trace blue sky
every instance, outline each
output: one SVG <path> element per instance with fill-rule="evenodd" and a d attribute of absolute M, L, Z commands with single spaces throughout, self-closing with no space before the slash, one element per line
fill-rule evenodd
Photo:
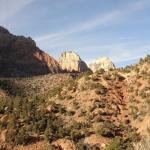
<path fill-rule="evenodd" d="M 65 51 L 72 50 L 76 52 L 80 55 L 82 59 L 89 63 L 95 59 L 100 57 L 107 56 L 111 58 L 117 66 L 124 66 L 128 64 L 135 63 L 140 57 L 144 57 L 146 54 L 150 54 L 150 18 L 149 20 L 150 12 L 150 0 L 0 0 L 0 25 L 5 27 L 9 29 L 12 33 L 19 35 L 23 35 L 32 37 L 36 42 L 38 47 L 45 51 L 57 59 L 61 52 Z"/>

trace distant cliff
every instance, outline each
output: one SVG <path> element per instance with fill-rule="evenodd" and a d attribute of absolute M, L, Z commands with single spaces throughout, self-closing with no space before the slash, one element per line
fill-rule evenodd
<path fill-rule="evenodd" d="M 92 62 L 89 66 L 92 71 L 95 72 L 100 69 L 105 69 L 103 70 L 108 71 L 110 69 L 115 69 L 115 65 L 114 64 L 110 59 L 111 58 L 105 57 L 103 57 L 98 59 L 94 61 L 93 60 L 93 64 Z"/>
<path fill-rule="evenodd" d="M 70 51 L 68 52 L 63 52 L 60 57 L 59 59 L 59 63 L 63 70 L 67 71 L 68 72 L 85 72 L 89 70 L 88 66 L 86 64 L 83 60 L 81 60 L 80 56 L 74 52 Z"/>
<path fill-rule="evenodd" d="M 12 34 L 6 29 L 2 27 L 0 27 L 0 76 L 23 76 L 38 75 L 50 73 L 57 73 L 61 71 L 61 69 L 58 62 L 53 58 L 41 50 L 37 47 L 35 41 L 34 41 L 29 37 L 30 38 L 26 38 L 23 36 L 16 36 Z"/>

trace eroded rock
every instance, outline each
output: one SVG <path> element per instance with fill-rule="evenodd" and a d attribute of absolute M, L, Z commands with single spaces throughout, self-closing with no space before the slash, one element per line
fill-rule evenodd
<path fill-rule="evenodd" d="M 79 55 L 74 52 L 70 51 L 68 52 L 66 52 L 62 53 L 59 59 L 60 66 L 61 66 L 63 70 L 70 72 L 85 72 L 89 70 L 89 69 L 86 64 L 80 57 Z"/>
<path fill-rule="evenodd" d="M 61 69 L 58 62 L 53 58 L 41 50 L 37 47 L 35 41 L 33 40 L 29 37 L 27 38 L 23 36 L 16 36 L 12 34 L 6 29 L 2 27 L 0 27 L 0 76 L 21 76 L 40 75 L 50 73 L 57 73 L 61 71 Z"/>
<path fill-rule="evenodd" d="M 92 62 L 89 66 L 92 71 L 95 72 L 101 69 L 105 69 L 103 70 L 107 71 L 111 69 L 115 69 L 115 65 L 114 64 L 110 59 L 111 58 L 105 57 L 101 57 L 103 58 L 100 58 Z"/>
<path fill-rule="evenodd" d="M 69 140 L 65 139 L 60 139 L 52 143 L 52 147 L 53 145 L 54 147 L 59 149 L 62 150 L 76 150 L 76 148 L 73 142 Z"/>

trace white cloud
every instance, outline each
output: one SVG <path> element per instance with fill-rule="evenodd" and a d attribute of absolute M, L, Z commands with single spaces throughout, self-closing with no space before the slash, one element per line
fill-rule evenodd
<path fill-rule="evenodd" d="M 117 24 L 123 21 L 128 19 L 131 15 L 139 11 L 140 11 L 146 7 L 149 6 L 149 0 L 143 0 L 141 1 L 136 1 L 129 4 L 128 4 L 122 8 L 117 9 L 113 11 L 105 13 L 106 14 L 99 14 L 93 18 L 90 18 L 90 19 L 86 21 L 80 22 L 77 24 L 73 24 L 71 28 L 66 29 L 60 32 L 52 33 L 48 34 L 35 38 L 35 39 L 39 45 L 49 49 L 53 49 L 57 51 L 61 51 L 59 50 L 68 46 L 68 48 L 73 46 L 70 45 L 74 45 L 73 49 L 75 49 L 78 51 L 75 51 L 86 58 L 83 59 L 87 60 L 87 64 L 88 63 L 92 62 L 97 56 L 106 56 L 106 55 L 112 59 L 114 63 L 119 63 L 132 60 L 139 59 L 139 58 L 144 56 L 145 53 L 148 53 L 148 49 L 150 48 L 150 45 L 145 43 L 140 42 L 134 37 L 118 37 L 117 44 L 112 38 L 112 42 L 108 42 L 110 41 L 104 43 L 100 42 L 99 45 L 91 45 L 87 42 L 86 46 L 83 46 L 83 41 L 81 41 L 76 38 L 76 40 L 75 41 L 69 40 L 69 36 L 74 34 L 92 30 L 96 28 L 101 28 L 112 25 Z M 84 54 L 88 55 L 84 56 Z"/>
<path fill-rule="evenodd" d="M 53 41 L 52 42 L 56 41 L 58 45 L 58 40 L 60 40 L 65 37 L 74 33 L 79 33 L 84 31 L 88 31 L 96 28 L 97 27 L 103 27 L 109 25 L 116 24 L 114 23 L 119 23 L 119 21 L 124 19 L 130 15 L 130 14 L 143 9 L 143 8 L 147 6 L 149 0 L 143 0 L 141 1 L 139 0 L 135 2 L 130 4 L 130 5 L 124 8 L 115 10 L 104 14 L 99 14 L 93 18 L 92 18 L 89 20 L 82 22 L 77 23 L 79 24 L 73 24 L 71 28 L 65 29 L 62 31 L 54 33 L 51 33 L 37 37 L 35 37 L 35 39 L 40 45 L 40 42 L 49 41 L 49 42 Z"/>
<path fill-rule="evenodd" d="M 38 42 L 42 42 L 46 40 L 52 40 L 50 39 L 55 40 L 55 39 L 57 40 L 74 33 L 77 33 L 90 30 L 96 27 L 102 25 L 100 26 L 104 25 L 109 22 L 112 21 L 119 16 L 119 15 L 118 11 L 114 11 L 112 12 L 111 12 L 107 14 L 99 15 L 95 17 L 90 20 L 83 22 L 77 24 L 72 26 L 72 27 L 64 31 L 59 32 L 55 33 L 52 33 L 45 35 L 35 38 L 36 41 Z"/>
<path fill-rule="evenodd" d="M 22 9 L 27 5 L 34 1 L 35 0 L 0 0 L 0 23 L 1 23 L 5 21 L 14 15 Z"/>

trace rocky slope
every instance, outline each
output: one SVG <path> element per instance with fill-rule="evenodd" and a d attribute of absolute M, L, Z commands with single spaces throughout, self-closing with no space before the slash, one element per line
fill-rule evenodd
<path fill-rule="evenodd" d="M 16 36 L 12 34 L 6 29 L 2 27 L 0 27 L 0 76 L 24 76 L 35 75 L 51 73 L 57 73 L 61 71 L 61 69 L 58 63 L 55 59 L 51 57 L 47 54 L 39 49 L 36 45 L 35 41 L 34 41 L 30 38 L 26 38 L 22 36 Z"/>
<path fill-rule="evenodd" d="M 141 149 L 145 150 L 149 150 L 150 136 L 150 68 L 150 54 L 145 58 L 140 60 L 138 64 L 114 70 L 110 68 L 105 71 L 100 69 L 94 73 L 88 72 L 80 74 L 77 78 L 73 78 L 68 74 L 45 75 L 27 78 L 0 78 L 0 149 L 13 150 L 24 150 L 28 149 L 33 150 L 49 149 L 72 150 L 94 149 L 101 150 L 137 150 Z M 14 61 L 13 57 L 19 56 L 17 57 L 20 58 L 20 52 L 23 45 L 27 46 L 30 51 L 37 52 L 33 51 L 33 47 L 36 47 L 34 42 L 30 39 L 25 38 L 12 35 L 5 29 L 1 28 L 0 34 L 8 40 L 0 41 L 1 50 L 1 59 L 4 63 L 4 59 L 8 63 L 8 57 Z M 81 72 L 88 69 L 85 63 L 80 58 L 80 57 L 72 52 L 63 54 L 60 63 L 64 64 L 64 69 L 70 72 L 74 71 Z M 24 45 L 21 41 L 21 45 L 14 45 L 14 41 L 22 39 L 26 41 Z M 24 64 L 24 56 L 30 56 L 27 54 L 21 53 L 23 54 L 21 62 Z M 11 50 L 15 51 L 15 55 L 10 51 Z M 10 55 L 4 55 L 6 51 Z M 140 148 L 141 145 L 148 148 Z M 40 57 L 38 54 L 37 58 L 41 60 Z M 7 50 L 7 49 L 11 45 L 11 49 Z M 18 54 L 15 50 L 18 49 Z M 26 48 L 22 50 L 25 52 Z"/>
<path fill-rule="evenodd" d="M 23 79 L 18 78 L 8 79 L 1 79 L 0 90 L 0 144 L 3 149 L 5 148 L 11 150 L 24 150 L 29 149 L 40 150 L 40 148 L 44 149 L 77 150 L 91 149 L 104 150 L 141 150 L 140 146 L 148 148 L 141 148 L 144 150 L 149 150 L 150 125 L 150 77 L 150 73 L 148 69 L 143 70 L 143 66 L 149 69 L 150 62 L 150 56 L 148 56 L 136 65 L 129 66 L 125 68 L 106 71 L 100 70 L 94 73 L 83 73 L 75 79 L 70 77 L 69 74 L 57 75 L 52 75 Z M 33 94 L 33 93 L 41 92 L 38 94 Z"/>
<path fill-rule="evenodd" d="M 84 61 L 82 60 L 81 59 L 78 54 L 74 53 L 76 52 L 68 51 L 70 52 L 66 52 L 62 53 L 59 59 L 60 66 L 61 66 L 63 70 L 70 72 L 85 72 L 89 70 L 89 69 Z"/>
<path fill-rule="evenodd" d="M 111 69 L 115 69 L 115 66 L 111 60 L 107 57 L 104 57 L 100 58 L 92 62 L 89 66 L 92 71 L 95 72 L 101 69 L 103 69 L 107 71 Z"/>
<path fill-rule="evenodd" d="M 150 135 L 150 130 L 149 132 L 150 126 L 150 97 L 150 66 L 150 55 L 148 55 L 143 59 L 141 59 L 139 63 L 135 65 L 132 65 L 120 70 L 125 77 L 126 75 L 127 80 L 126 80 L 128 87 L 127 89 L 128 93 L 128 101 L 129 99 L 128 105 L 130 112 L 132 115 L 132 125 L 136 127 L 142 136 Z"/>

